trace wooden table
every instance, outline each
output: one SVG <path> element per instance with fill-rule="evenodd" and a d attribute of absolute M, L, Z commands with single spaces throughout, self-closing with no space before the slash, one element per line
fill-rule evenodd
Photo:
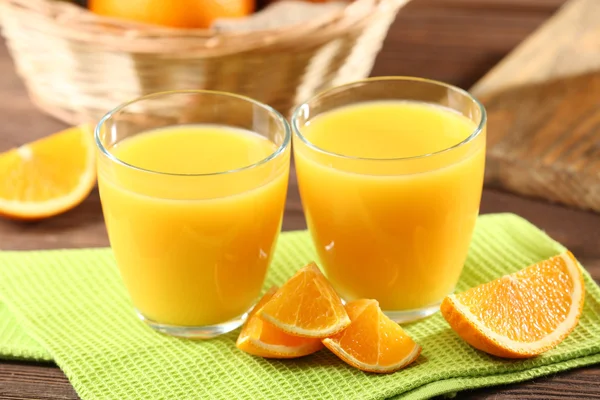
<path fill-rule="evenodd" d="M 466 88 L 470 86 L 556 10 L 565 0 L 415 0 L 401 12 L 391 31 L 373 72 L 374 75 L 414 75 L 443 80 Z M 600 282 L 600 215 L 575 210 L 522 198 L 506 193 L 485 189 L 481 213 L 502 212 L 514 212 L 526 218 L 571 249 L 587 268 L 596 280 Z M 26 249 L 106 246 L 108 242 L 102 218 L 98 194 L 94 192 L 80 207 L 59 217 L 33 224 L 22 224 L 0 221 L 0 249 Z M 23 86 L 14 74 L 11 62 L 4 47 L 0 47 L 0 112 L 3 118 L 0 128 L 0 151 L 61 129 L 64 125 L 36 111 L 27 98 Z M 600 366 L 577 370 L 525 383 L 461 393 L 460 398 L 518 399 L 535 398 L 545 399 L 564 398 L 600 398 Z M 1 361 L 0 366 L 0 399 L 77 399 L 76 394 L 60 369 L 53 365 Z M 292 176 L 284 223 L 285 230 L 305 228 L 305 224 L 294 177 Z"/>

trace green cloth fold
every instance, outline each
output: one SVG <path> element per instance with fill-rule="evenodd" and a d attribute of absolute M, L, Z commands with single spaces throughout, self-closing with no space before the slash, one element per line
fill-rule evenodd
<path fill-rule="evenodd" d="M 526 360 L 503 360 L 478 351 L 465 344 L 449 327 L 439 314 L 404 327 L 424 349 L 416 363 L 394 374 L 380 375 L 365 373 L 346 365 L 326 349 L 302 359 L 280 361 L 262 359 L 245 354 L 234 347 L 238 330 L 209 341 L 195 341 L 172 338 L 154 332 L 136 319 L 109 249 L 85 249 L 23 252 L 0 252 L 0 355 L 4 359 L 54 360 L 65 373 L 80 396 L 84 399 L 375 399 L 397 398 L 421 399 L 466 389 L 517 382 L 600 362 L 600 288 L 585 273 L 586 301 L 580 324 L 562 344 L 541 356 Z M 525 220 L 510 214 L 496 214 L 479 217 L 467 263 L 456 290 L 461 291 L 562 252 L 564 248 Z M 282 283 L 300 267 L 316 257 L 306 231 L 282 233 L 264 288 Z"/>

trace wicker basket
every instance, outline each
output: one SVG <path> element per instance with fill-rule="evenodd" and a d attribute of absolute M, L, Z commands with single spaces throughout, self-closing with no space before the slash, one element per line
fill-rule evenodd
<path fill-rule="evenodd" d="M 246 95 L 271 105 L 286 115 L 298 103 L 324 88 L 368 76 L 388 30 L 398 11 L 408 0 L 356 0 L 338 12 L 303 25 L 255 32 L 216 32 L 205 30 L 179 30 L 124 22 L 99 16 L 68 2 L 53 0 L 0 0 L 0 19 L 5 37 L 18 72 L 24 81 L 32 101 L 44 111 L 70 124 L 93 121 L 118 104 L 149 93 L 178 89 L 208 89 L 228 91 Z"/>

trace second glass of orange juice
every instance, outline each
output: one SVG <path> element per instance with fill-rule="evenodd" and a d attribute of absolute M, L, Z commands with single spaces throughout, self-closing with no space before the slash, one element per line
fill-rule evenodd
<path fill-rule="evenodd" d="M 122 278 L 140 318 L 156 330 L 176 336 L 207 338 L 232 330 L 239 326 L 259 295 L 281 226 L 288 181 L 291 133 L 286 120 L 272 108 L 242 96 L 208 91 L 182 91 L 150 95 L 121 106 L 104 117 L 97 127 L 95 134 L 98 147 L 98 182 L 103 210 L 110 241 Z"/>
<path fill-rule="evenodd" d="M 299 187 L 309 229 L 322 265 L 330 281 L 344 299 L 371 298 L 378 300 L 382 309 L 398 323 L 425 317 L 438 310 L 440 301 L 454 290 L 465 261 L 479 209 L 484 175 L 486 131 L 486 115 L 483 106 L 465 91 L 442 83 L 423 79 L 397 77 L 393 78 L 374 78 L 334 88 L 320 94 L 297 108 L 292 119 L 294 134 L 294 152 Z"/>

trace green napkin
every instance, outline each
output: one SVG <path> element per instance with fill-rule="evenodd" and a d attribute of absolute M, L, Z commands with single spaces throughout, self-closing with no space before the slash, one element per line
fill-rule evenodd
<path fill-rule="evenodd" d="M 539 357 L 520 361 L 498 359 L 473 349 L 456 336 L 439 314 L 406 326 L 406 330 L 424 349 L 417 363 L 394 374 L 380 375 L 365 373 L 348 366 L 326 350 L 301 359 L 281 361 L 257 358 L 238 351 L 234 344 L 238 331 L 207 341 L 195 341 L 172 338 L 156 333 L 137 320 L 120 279 L 110 249 L 87 249 L 28 252 L 0 252 L 0 298 L 14 316 L 14 321 L 1 306 L 0 351 L 7 357 L 46 359 L 49 355 L 60 366 L 83 399 L 316 399 L 374 399 L 397 398 L 421 399 L 465 389 L 522 381 L 568 369 L 600 362 L 600 290 L 586 273 L 586 305 L 579 326 L 561 345 Z M 458 287 L 459 291 L 490 280 L 561 252 L 563 247 L 523 219 L 509 214 L 480 216 L 468 259 Z M 276 255 L 264 287 L 282 283 L 298 268 L 315 257 L 307 231 L 281 234 Z"/>
<path fill-rule="evenodd" d="M 52 361 L 52 356 L 40 345 L 35 341 L 29 337 L 10 312 L 4 303 L 0 303 L 0 358 L 9 359 L 39 361 Z"/>

